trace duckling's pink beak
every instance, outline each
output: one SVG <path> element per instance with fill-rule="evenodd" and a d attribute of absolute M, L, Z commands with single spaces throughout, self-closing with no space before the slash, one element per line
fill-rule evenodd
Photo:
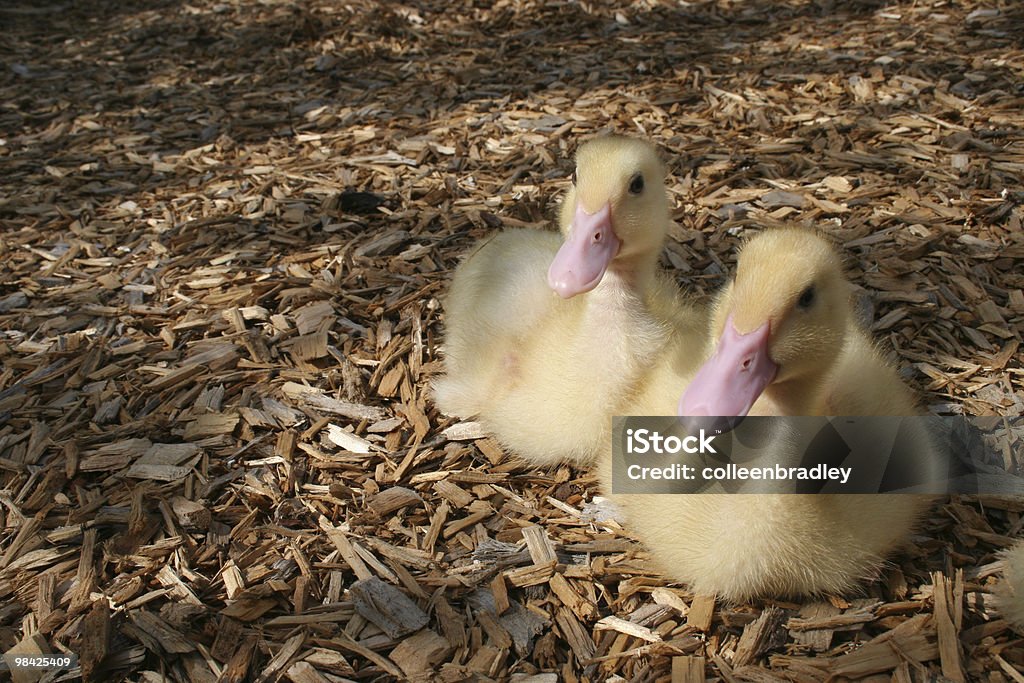
<path fill-rule="evenodd" d="M 725 329 L 714 354 L 698 371 L 680 399 L 678 410 L 679 416 L 729 416 L 742 417 L 747 414 L 756 400 L 775 377 L 778 367 L 769 357 L 768 348 L 770 325 L 766 323 L 748 334 L 739 334 L 730 315 L 726 322 Z"/>
<path fill-rule="evenodd" d="M 610 202 L 606 204 L 594 214 L 588 214 L 578 202 L 569 233 L 549 267 L 548 278 L 549 286 L 564 299 L 590 291 L 599 284 L 608 266 L 617 254 L 621 245 L 612 228 Z"/>

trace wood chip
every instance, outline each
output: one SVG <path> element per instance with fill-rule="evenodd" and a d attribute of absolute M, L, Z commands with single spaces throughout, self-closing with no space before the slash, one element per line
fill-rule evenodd
<path fill-rule="evenodd" d="M 436 665 L 445 660 L 453 648 L 445 639 L 430 629 L 424 629 L 403 640 L 390 654 L 390 659 L 410 678 L 424 677 L 430 673 Z"/>
<path fill-rule="evenodd" d="M 356 610 L 359 614 L 379 627 L 392 638 L 397 639 L 423 628 L 429 622 L 426 613 L 421 609 L 402 592 L 373 576 L 356 582 L 349 589 L 352 594 Z"/>
<path fill-rule="evenodd" d="M 539 526 L 530 526 L 523 529 L 523 536 L 526 542 L 530 556 L 535 565 L 543 565 L 553 563 L 557 563 L 557 557 L 555 549 L 550 540 L 545 529 Z"/>
<path fill-rule="evenodd" d="M 759 617 L 745 627 L 739 641 L 733 658 L 732 665 L 737 668 L 752 664 L 767 651 L 781 646 L 786 640 L 786 634 L 782 627 L 786 616 L 783 610 L 773 607 L 769 607 L 764 610 Z"/>
<path fill-rule="evenodd" d="M 687 617 L 687 623 L 699 631 L 706 632 L 710 629 L 714 613 L 715 600 L 713 596 L 697 595 L 692 602 Z"/>
<path fill-rule="evenodd" d="M 953 613 L 958 610 L 958 605 L 953 602 L 954 588 L 942 573 L 932 574 L 934 589 L 935 617 L 936 629 L 938 634 L 939 654 L 943 675 L 949 679 L 961 683 L 966 680 L 964 674 L 961 662 L 961 654 L 959 636 L 959 625 L 960 619 Z M 958 570 L 957 575 L 957 582 L 962 581 L 962 571 Z"/>
<path fill-rule="evenodd" d="M 376 495 L 368 505 L 368 509 L 373 513 L 380 516 L 385 516 L 410 505 L 417 505 L 423 502 L 421 497 L 416 492 L 404 487 L 399 486 L 395 486 L 387 489 Z"/>
<path fill-rule="evenodd" d="M 354 419 L 381 420 L 384 415 L 382 411 L 373 407 L 333 398 L 327 396 L 315 388 L 301 385 L 293 382 L 287 382 L 280 388 L 285 396 L 292 400 L 318 410 Z"/>
<path fill-rule="evenodd" d="M 614 616 L 608 616 L 598 621 L 595 626 L 600 630 L 612 630 L 632 636 L 650 642 L 658 642 L 662 640 L 660 636 L 654 633 L 649 629 Z"/>
<path fill-rule="evenodd" d="M 672 657 L 671 683 L 704 683 L 705 679 L 705 671 L 706 661 L 704 657 L 694 656 Z"/>

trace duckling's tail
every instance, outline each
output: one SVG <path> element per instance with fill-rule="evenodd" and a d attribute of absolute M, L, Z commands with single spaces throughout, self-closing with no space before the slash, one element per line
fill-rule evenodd
<path fill-rule="evenodd" d="M 1001 554 L 1004 567 L 1002 580 L 997 584 L 993 591 L 996 607 L 1004 618 L 1011 622 L 1018 631 L 1024 633 L 1024 541 L 1019 541 Z"/>

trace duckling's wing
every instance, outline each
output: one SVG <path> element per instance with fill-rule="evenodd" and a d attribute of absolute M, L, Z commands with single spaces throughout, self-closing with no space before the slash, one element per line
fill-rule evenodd
<path fill-rule="evenodd" d="M 483 339 L 494 334 L 516 336 L 529 330 L 549 311 L 556 297 L 547 284 L 547 270 L 561 242 L 560 234 L 554 232 L 531 230 L 512 230 L 499 233 L 483 242 L 456 270 L 444 305 L 449 336 L 456 335 Z"/>
<path fill-rule="evenodd" d="M 876 346 L 865 334 L 857 330 L 851 333 L 843 347 L 841 356 L 831 377 L 826 383 L 829 389 L 826 401 L 832 415 L 918 415 L 921 411 L 914 393 L 901 379 L 886 353 Z"/>

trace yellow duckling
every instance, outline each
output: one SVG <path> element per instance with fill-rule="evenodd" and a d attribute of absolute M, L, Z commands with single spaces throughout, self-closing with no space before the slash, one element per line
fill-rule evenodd
<path fill-rule="evenodd" d="M 748 242 L 739 255 L 736 276 L 716 301 L 712 329 L 717 345 L 679 400 L 679 415 L 914 415 L 919 412 L 913 395 L 853 320 L 849 283 L 843 277 L 840 258 L 826 239 L 805 229 L 779 229 L 762 232 Z M 928 501 L 914 495 L 872 495 L 631 494 L 610 497 L 622 507 L 630 527 L 647 546 L 667 576 L 690 585 L 693 590 L 735 601 L 764 596 L 842 593 L 879 570 L 885 556 L 908 535 Z M 680 371 L 660 370 L 626 414 L 671 414 L 682 383 L 671 389 Z M 610 457 L 603 457 L 599 471 L 604 491 L 611 492 Z"/>
<path fill-rule="evenodd" d="M 695 358 L 701 357 L 703 321 L 680 298 L 677 286 L 657 270 L 657 260 L 670 223 L 670 208 L 665 186 L 665 168 L 650 143 L 628 137 L 609 136 L 592 139 L 578 149 L 573 187 L 563 201 L 560 217 L 561 241 L 557 233 L 517 230 L 505 231 L 484 242 L 456 269 L 446 303 L 445 375 L 435 382 L 435 402 L 444 413 L 477 419 L 505 446 L 535 464 L 591 461 L 608 439 L 611 415 L 635 388 L 651 359 L 661 352 L 669 339 L 683 332 L 670 330 L 666 320 L 686 318 Z"/>

